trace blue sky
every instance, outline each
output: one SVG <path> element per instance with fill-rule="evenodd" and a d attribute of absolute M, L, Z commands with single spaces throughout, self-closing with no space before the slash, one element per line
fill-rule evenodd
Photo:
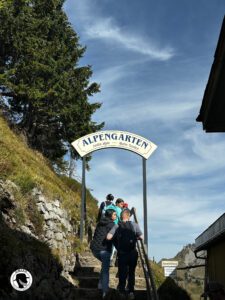
<path fill-rule="evenodd" d="M 102 102 L 102 108 L 92 117 L 96 122 L 106 121 L 105 130 L 123 130 L 139 134 L 155 143 L 159 147 L 147 161 L 148 184 L 148 208 L 149 254 L 157 260 L 172 257 L 187 243 L 193 243 L 195 238 L 225 211 L 225 139 L 224 134 L 207 134 L 203 132 L 201 124 L 195 121 L 198 114 L 211 67 L 225 9 L 225 0 L 182 0 L 160 0 L 156 1 L 148 0 L 137 1 L 131 0 L 66 0 L 65 9 L 70 21 L 80 38 L 80 43 L 88 47 L 80 65 L 91 65 L 93 70 L 92 80 L 101 84 L 101 92 L 89 100 Z M 111 193 L 122 198 L 137 209 L 139 218 L 142 226 L 142 180 L 141 157 L 124 150 L 103 150 L 94 153 L 91 163 L 91 170 L 87 175 L 87 185 L 98 200 L 103 201 L 106 194 Z M 77 165 L 77 178 L 81 178 L 80 163 Z"/>

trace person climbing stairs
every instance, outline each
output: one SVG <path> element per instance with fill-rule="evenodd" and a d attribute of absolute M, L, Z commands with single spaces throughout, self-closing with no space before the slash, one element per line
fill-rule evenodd
<path fill-rule="evenodd" d="M 92 255 L 91 251 L 87 251 L 78 255 L 78 262 L 73 274 L 71 274 L 75 283 L 77 287 L 74 299 L 79 300 L 85 300 L 92 299 L 98 300 L 102 299 L 102 295 L 100 290 L 98 288 L 99 276 L 101 269 L 101 263 Z M 136 271 L 135 282 L 135 300 L 147 300 L 146 283 L 143 271 L 139 261 Z M 118 280 L 117 274 L 118 270 L 118 267 L 111 267 L 110 270 L 110 284 L 109 282 L 110 289 L 109 293 L 105 299 L 114 300 L 119 300 L 119 294 L 117 290 Z"/>

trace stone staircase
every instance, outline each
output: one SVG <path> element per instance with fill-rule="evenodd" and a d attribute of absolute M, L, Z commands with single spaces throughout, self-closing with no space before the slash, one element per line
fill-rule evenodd
<path fill-rule="evenodd" d="M 94 300 L 98 300 L 102 299 L 101 292 L 97 289 L 99 277 L 99 275 L 101 268 L 101 263 L 94 257 L 90 251 L 87 251 L 78 256 L 77 260 L 77 264 L 74 271 L 71 275 L 73 279 L 74 283 L 77 287 L 74 293 L 74 299 L 81 300 L 86 300 L 90 299 Z M 135 300 L 147 300 L 146 287 L 143 271 L 139 263 L 136 269 Z M 110 284 L 109 282 L 110 290 L 109 297 L 106 299 L 113 300 L 119 300 L 120 296 L 116 290 L 118 283 L 118 279 L 117 275 L 118 269 L 117 267 L 111 267 L 110 270 Z"/>

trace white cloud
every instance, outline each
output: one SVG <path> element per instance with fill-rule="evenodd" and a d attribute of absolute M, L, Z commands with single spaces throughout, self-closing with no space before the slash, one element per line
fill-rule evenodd
<path fill-rule="evenodd" d="M 122 30 L 119 26 L 115 25 L 111 18 L 102 19 L 96 20 L 84 31 L 89 39 L 102 39 L 113 44 L 113 43 L 117 43 L 121 46 L 127 49 L 147 56 L 155 60 L 159 60 L 163 61 L 168 60 L 174 56 L 174 50 L 170 47 L 166 47 L 162 49 L 158 47 L 152 42 L 147 42 L 144 38 L 140 36 L 136 36 L 130 33 L 124 32 Z"/>
<path fill-rule="evenodd" d="M 175 123 L 179 120 L 183 120 L 192 117 L 194 122 L 194 116 L 198 110 L 199 104 L 192 100 L 199 94 L 200 88 L 198 87 L 191 91 L 187 91 L 182 93 L 173 87 L 169 87 L 163 91 L 153 93 L 147 86 L 145 89 L 145 94 L 140 101 L 133 98 L 141 97 L 136 94 L 129 97 L 126 95 L 128 99 L 124 99 L 124 94 L 113 91 L 114 85 L 110 88 L 106 87 L 106 95 L 104 92 L 104 83 L 103 85 L 102 96 L 105 100 L 105 105 L 102 106 L 101 113 L 101 118 L 107 121 L 108 124 L 117 124 L 119 121 L 126 125 L 130 123 L 130 120 L 135 120 L 135 123 L 154 122 L 157 120 L 167 124 Z M 116 74 L 117 78 L 122 75 Z"/>
<path fill-rule="evenodd" d="M 105 17 L 101 16 L 99 10 L 96 9 L 97 5 L 93 1 L 85 0 L 81 0 L 76 2 L 76 9 L 73 11 L 76 12 L 77 19 L 80 19 L 80 24 L 85 35 L 86 39 L 99 39 L 111 44 L 116 43 L 122 48 L 131 51 L 144 55 L 154 60 L 165 61 L 170 59 L 174 56 L 175 50 L 171 47 L 164 47 L 162 48 L 156 45 L 156 43 L 144 36 L 140 33 L 137 35 L 133 33 L 127 32 L 121 29 L 119 25 L 116 24 L 116 20 L 111 17 Z"/>
<path fill-rule="evenodd" d="M 198 128 L 197 128 L 190 130 L 185 133 L 184 138 L 192 143 L 194 152 L 199 158 L 204 159 L 208 166 L 209 165 L 214 166 L 214 168 L 218 168 L 218 167 L 222 168 L 225 166 L 225 162 L 223 159 L 219 159 L 217 158 L 222 158 L 224 157 L 225 149 L 225 140 L 220 138 L 222 137 L 221 133 L 212 133 L 207 134 Z"/>
<path fill-rule="evenodd" d="M 178 136 L 174 137 L 170 144 L 165 143 L 158 147 L 156 155 L 154 158 L 154 173 L 151 174 L 154 181 L 169 179 L 185 180 L 186 176 L 198 179 L 199 190 L 203 189 L 207 186 L 215 185 L 221 183 L 225 178 L 222 174 L 218 174 L 219 170 L 223 170 L 225 167 L 225 162 L 222 158 L 225 152 L 225 142 L 218 137 L 211 135 L 205 134 L 198 126 L 192 127 L 185 131 L 185 130 L 178 131 Z M 208 178 L 204 180 L 201 176 L 208 176 L 212 179 Z M 193 186 L 195 186 L 194 182 Z"/>
<path fill-rule="evenodd" d="M 107 174 L 107 172 L 113 176 L 124 175 L 124 174 L 123 170 L 121 170 L 114 160 L 109 160 L 105 161 L 103 160 L 99 160 L 99 162 L 97 166 L 96 167 L 94 172 L 98 174 L 99 173 L 101 172 L 102 174 L 106 172 Z"/>
<path fill-rule="evenodd" d="M 122 78 L 126 76 L 128 71 L 126 67 L 127 66 L 121 65 L 118 66 L 108 67 L 98 72 L 95 73 L 93 77 L 93 81 L 99 82 L 101 84 L 105 91 L 109 89 L 111 90 L 114 84 L 115 84 Z"/>

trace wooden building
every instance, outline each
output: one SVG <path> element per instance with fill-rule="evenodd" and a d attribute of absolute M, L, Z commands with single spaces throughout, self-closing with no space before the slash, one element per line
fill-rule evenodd
<path fill-rule="evenodd" d="M 195 243 L 196 248 L 195 252 L 197 256 L 200 251 L 205 250 L 206 252 L 205 258 L 206 264 L 206 282 L 215 281 L 221 283 L 225 288 L 225 213 L 219 218 L 200 235 L 196 238 Z"/>

